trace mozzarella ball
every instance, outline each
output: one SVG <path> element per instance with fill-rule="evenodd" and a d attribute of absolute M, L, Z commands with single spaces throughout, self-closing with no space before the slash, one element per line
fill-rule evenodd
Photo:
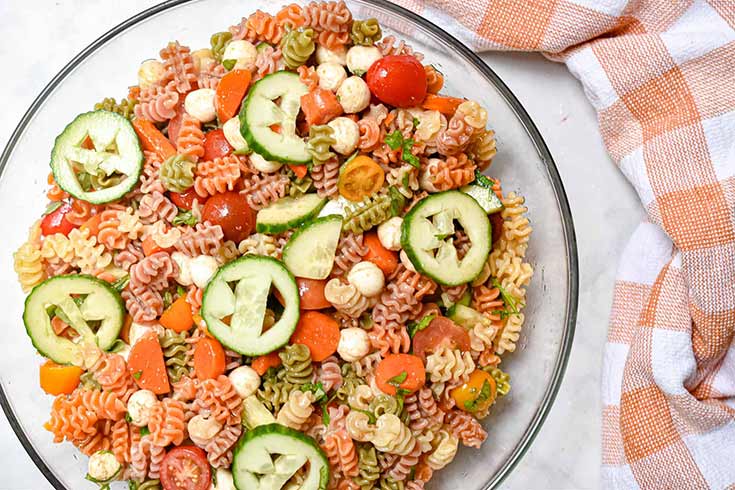
<path fill-rule="evenodd" d="M 227 141 L 236 151 L 243 150 L 247 150 L 248 146 L 247 142 L 241 134 L 239 117 L 235 116 L 224 123 L 222 127 L 223 133 Z"/>
<path fill-rule="evenodd" d="M 262 155 L 253 152 L 250 156 L 250 161 L 253 166 L 259 171 L 265 173 L 272 173 L 276 172 L 281 168 L 283 164 L 279 162 L 266 160 Z"/>
<path fill-rule="evenodd" d="M 334 91 L 336 91 L 342 83 L 347 78 L 347 74 L 344 69 L 343 66 L 337 63 L 330 62 L 328 63 L 324 63 L 318 66 L 316 72 L 319 78 L 319 86 L 324 89 Z"/>
<path fill-rule="evenodd" d="M 134 344 L 143 337 L 151 332 L 155 332 L 159 336 L 163 331 L 163 327 L 157 323 L 140 323 L 132 322 L 129 333 L 130 346 L 134 345 Z"/>
<path fill-rule="evenodd" d="M 349 272 L 347 279 L 362 295 L 369 297 L 375 296 L 383 290 L 385 283 L 385 278 L 381 269 L 375 263 L 368 261 L 363 261 L 354 265 Z"/>
<path fill-rule="evenodd" d="M 318 44 L 316 50 L 316 60 L 318 64 L 329 63 L 336 63 L 344 66 L 346 63 L 346 50 L 344 46 L 341 46 L 333 50 L 327 48 L 322 45 Z"/>
<path fill-rule="evenodd" d="M 200 255 L 193 258 L 189 263 L 191 278 L 193 283 L 199 288 L 204 289 L 217 271 L 218 267 L 218 263 L 214 257 L 206 255 Z"/>
<path fill-rule="evenodd" d="M 88 476 L 99 482 L 105 482 L 110 480 L 115 477 L 121 468 L 121 464 L 117 460 L 114 454 L 108 450 L 101 450 L 103 451 L 98 451 L 91 455 L 88 462 Z"/>
<path fill-rule="evenodd" d="M 142 88 L 148 88 L 158 83 L 163 77 L 165 73 L 165 68 L 162 62 L 151 59 L 143 62 L 138 71 L 138 85 Z"/>
<path fill-rule="evenodd" d="M 215 101 L 215 90 L 204 88 L 191 91 L 186 97 L 184 105 L 186 112 L 191 116 L 203 123 L 209 122 L 214 120 L 216 116 Z"/>
<path fill-rule="evenodd" d="M 130 397 L 127 404 L 127 411 L 133 425 L 140 427 L 147 426 L 149 421 L 151 408 L 157 403 L 157 397 L 151 390 L 137 390 Z"/>
<path fill-rule="evenodd" d="M 420 174 L 419 179 L 419 184 L 422 189 L 431 192 L 438 192 L 438 190 L 435 186 L 433 182 L 433 176 L 431 173 L 432 169 L 436 169 L 442 161 L 442 160 L 435 158 L 430 158 L 427 163 L 423 168 Z"/>
<path fill-rule="evenodd" d="M 178 266 L 178 273 L 176 277 L 176 281 L 180 284 L 184 286 L 188 286 L 194 283 L 193 282 L 191 277 L 190 266 L 191 257 L 188 256 L 180 252 L 176 251 L 171 254 L 171 258 Z"/>
<path fill-rule="evenodd" d="M 236 490 L 234 483 L 233 477 L 232 473 L 228 470 L 223 468 L 217 468 L 216 471 L 215 476 L 209 490 Z"/>
<path fill-rule="evenodd" d="M 222 429 L 222 425 L 213 417 L 205 417 L 204 415 L 198 414 L 191 418 L 187 424 L 187 428 L 190 439 L 196 444 L 201 446 L 204 445 L 217 435 L 218 432 Z"/>
<path fill-rule="evenodd" d="M 327 202 L 319 213 L 317 217 L 322 217 L 332 215 L 339 215 L 344 218 L 346 214 L 346 208 L 350 202 L 342 196 L 339 196 L 335 199 L 331 199 Z"/>
<path fill-rule="evenodd" d="M 337 92 L 338 99 L 345 113 L 351 114 L 359 112 L 368 107 L 371 96 L 370 91 L 365 81 L 361 78 L 357 76 L 352 76 L 343 81 Z"/>
<path fill-rule="evenodd" d="M 346 58 L 346 63 L 350 72 L 356 75 L 360 76 L 367 72 L 372 64 L 383 57 L 379 49 L 374 46 L 353 46 L 347 51 Z"/>
<path fill-rule="evenodd" d="M 407 269 L 412 272 L 417 272 L 416 269 L 410 260 L 408 256 L 405 251 L 406 250 L 401 250 L 399 257 L 401 262 L 406 268 Z"/>
<path fill-rule="evenodd" d="M 211 49 L 207 48 L 201 48 L 203 49 L 196 50 L 191 53 L 195 68 L 197 72 L 201 72 L 204 70 L 209 69 L 215 62 Z"/>
<path fill-rule="evenodd" d="M 351 119 L 346 117 L 337 117 L 329 122 L 327 125 L 333 129 L 333 135 L 335 142 L 331 147 L 338 153 L 344 155 L 350 155 L 356 150 L 359 140 L 360 133 L 358 124 Z"/>
<path fill-rule="evenodd" d="M 370 343 L 367 332 L 361 328 L 353 327 L 341 329 L 337 352 L 341 358 L 348 362 L 354 362 L 359 360 L 369 353 L 370 349 Z"/>
<path fill-rule="evenodd" d="M 257 372 L 249 366 L 240 366 L 229 373 L 228 377 L 235 390 L 242 399 L 255 394 L 260 385 L 261 379 Z"/>
<path fill-rule="evenodd" d="M 393 251 L 397 251 L 401 250 L 401 231 L 403 220 L 402 218 L 397 216 L 389 219 L 378 226 L 377 232 L 380 243 L 387 249 Z"/>
<path fill-rule="evenodd" d="M 257 49 L 253 44 L 245 40 L 236 40 L 228 43 L 224 51 L 222 58 L 224 60 L 236 60 L 233 69 L 250 69 L 253 65 L 257 56 Z"/>

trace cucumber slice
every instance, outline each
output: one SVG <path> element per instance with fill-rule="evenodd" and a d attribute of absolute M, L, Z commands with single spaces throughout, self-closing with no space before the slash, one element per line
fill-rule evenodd
<path fill-rule="evenodd" d="M 491 189 L 480 185 L 473 184 L 469 184 L 459 189 L 464 193 L 469 195 L 475 199 L 485 211 L 488 215 L 502 210 L 504 206 L 501 201 Z"/>
<path fill-rule="evenodd" d="M 484 315 L 472 308 L 458 303 L 447 311 L 447 315 L 451 320 L 467 329 L 472 329 L 477 323 L 486 324 L 491 323 L 491 320 Z"/>
<path fill-rule="evenodd" d="M 282 256 L 286 267 L 296 276 L 311 279 L 325 279 L 332 270 L 336 251 L 342 228 L 342 217 L 334 215 L 316 219 L 295 232 L 284 247 Z"/>
<path fill-rule="evenodd" d="M 280 71 L 262 78 L 252 86 L 240 112 L 241 132 L 251 150 L 262 155 L 265 159 L 291 164 L 303 164 L 311 162 L 311 156 L 307 150 L 306 142 L 296 134 L 296 120 L 301 107 L 300 97 L 308 93 L 308 88 L 300 80 L 296 73 Z M 270 127 L 275 124 L 280 125 L 280 132 L 276 133 Z M 275 99 L 280 99 L 280 104 L 276 106 Z"/>
<path fill-rule="evenodd" d="M 273 415 L 255 395 L 251 395 L 243 400 L 242 418 L 244 424 L 247 428 L 252 429 L 258 426 L 270 424 L 277 422 Z"/>
<path fill-rule="evenodd" d="M 125 308 L 119 293 L 106 282 L 88 275 L 63 275 L 50 278 L 35 287 L 26 299 L 23 317 L 26 330 L 34 346 L 41 354 L 57 363 L 88 367 L 90 362 L 85 356 L 93 355 L 97 348 L 107 350 L 114 345 L 124 321 Z M 75 342 L 58 336 L 54 333 L 49 312 L 58 308 L 69 325 L 79 334 L 79 340 Z M 91 322 L 98 323 L 97 328 L 93 329 Z"/>
<path fill-rule="evenodd" d="M 132 125 L 125 117 L 109 111 L 99 110 L 78 115 L 57 137 L 52 152 L 50 165 L 56 181 L 61 188 L 78 199 L 96 204 L 100 204 L 116 200 L 122 197 L 136 185 L 142 169 L 143 155 L 138 137 L 135 132 Z M 111 185 L 95 190 L 84 190 L 77 173 L 81 171 L 109 181 Z M 81 146 L 89 136 L 95 149 L 86 149 Z"/>
<path fill-rule="evenodd" d="M 234 450 L 232 470 L 235 487 L 239 490 L 280 490 L 299 469 L 306 465 L 308 469 L 299 490 L 326 490 L 330 476 L 329 465 L 326 455 L 314 440 L 305 434 L 279 424 L 268 424 L 259 426 L 247 432 L 238 442 Z"/>
<path fill-rule="evenodd" d="M 278 349 L 288 342 L 295 328 L 299 318 L 299 293 L 294 277 L 280 262 L 272 258 L 255 255 L 247 255 L 221 267 L 208 284 L 203 295 L 201 312 L 209 331 L 226 347 L 247 356 L 255 356 L 267 354 Z M 271 328 L 263 333 L 263 324 L 266 307 L 272 286 L 278 290 L 285 305 L 281 316 Z M 222 320 L 227 316 L 231 317 L 229 325 Z"/>
<path fill-rule="evenodd" d="M 419 271 L 443 285 L 454 286 L 470 282 L 481 273 L 491 248 L 491 227 L 487 214 L 475 199 L 459 191 L 446 191 L 428 196 L 417 203 L 406 215 L 402 224 L 401 243 L 411 262 Z M 443 232 L 438 229 L 433 220 L 434 216 L 448 214 L 461 224 L 471 243 L 471 247 L 462 260 L 459 259 L 451 238 L 443 239 Z M 441 217 L 440 222 L 447 218 Z"/>
<path fill-rule="evenodd" d="M 305 223 L 317 216 L 326 203 L 327 199 L 322 198 L 315 194 L 306 194 L 297 198 L 285 197 L 258 212 L 256 222 L 256 231 L 261 233 L 278 234 Z"/>

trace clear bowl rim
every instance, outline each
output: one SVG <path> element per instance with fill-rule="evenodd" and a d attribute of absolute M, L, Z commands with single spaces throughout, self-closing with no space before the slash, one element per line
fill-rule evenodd
<path fill-rule="evenodd" d="M 578 303 L 579 277 L 576 237 L 571 210 L 562 181 L 554 160 L 539 130 L 521 103 L 498 75 L 463 43 L 440 27 L 417 14 L 387 0 L 370 0 L 376 5 L 404 17 L 441 38 L 468 59 L 474 66 L 493 83 L 523 125 L 547 168 L 561 214 L 569 276 L 567 291 L 566 317 L 560 352 L 555 364 L 551 378 L 541 403 L 519 443 L 501 468 L 485 486 L 485 490 L 497 487 L 514 469 L 526 453 L 543 425 L 559 391 L 566 369 L 575 333 Z M 0 179 L 12 153 L 25 128 L 46 99 L 77 65 L 105 44 L 127 29 L 161 12 L 196 0 L 168 0 L 142 11 L 112 28 L 92 42 L 66 64 L 51 80 L 34 100 L 17 125 L 0 156 Z M 23 430 L 11 407 L 3 387 L 0 383 L 0 405 L 11 427 L 28 455 L 50 484 L 57 490 L 66 490 L 65 486 L 59 481 L 46 463 L 36 451 Z"/>

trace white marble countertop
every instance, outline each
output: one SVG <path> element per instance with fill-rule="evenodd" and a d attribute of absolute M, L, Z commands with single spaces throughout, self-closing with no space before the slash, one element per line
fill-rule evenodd
<path fill-rule="evenodd" d="M 581 86 L 562 65 L 553 63 L 535 54 L 493 53 L 482 56 L 499 74 L 524 105 L 544 137 L 559 168 L 571 205 L 579 246 L 580 281 L 579 315 L 574 345 L 564 381 L 553 408 L 532 447 L 502 487 L 509 490 L 543 489 L 548 490 L 599 488 L 600 434 L 599 378 L 615 269 L 627 238 L 644 214 L 632 189 L 605 152 L 594 112 L 585 99 Z M 13 129 L 35 97 L 64 64 L 94 39 L 119 22 L 154 4 L 155 0 L 119 0 L 100 2 L 77 0 L 40 0 L 33 2 L 2 0 L 0 4 L 0 28 L 4 41 L 0 46 L 0 66 L 5 67 L 0 83 L 4 114 L 0 121 L 0 148 L 4 147 Z M 4 469 L 0 488 L 8 490 L 43 490 L 51 488 L 23 450 L 4 416 L 0 414 L 0 452 L 4 457 Z"/>

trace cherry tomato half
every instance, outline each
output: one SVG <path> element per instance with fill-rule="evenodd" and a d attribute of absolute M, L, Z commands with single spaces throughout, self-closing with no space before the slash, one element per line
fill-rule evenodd
<path fill-rule="evenodd" d="M 339 193 L 345 198 L 354 202 L 358 202 L 367 196 L 371 195 L 378 191 L 383 185 L 385 178 L 385 173 L 381 167 L 371 158 L 365 155 L 359 155 L 345 165 L 339 176 L 338 185 Z"/>
<path fill-rule="evenodd" d="M 205 452 L 200 448 L 193 446 L 179 446 L 172 449 L 167 453 L 162 462 L 160 472 L 160 479 L 164 490 L 205 490 L 209 489 L 211 482 L 211 475 L 210 466 L 207 460 Z"/>
<path fill-rule="evenodd" d="M 229 155 L 234 149 L 227 141 L 225 137 L 222 129 L 216 129 L 206 133 L 204 140 L 204 154 L 202 158 L 204 160 L 211 160 Z"/>
<path fill-rule="evenodd" d="M 495 379 L 487 372 L 480 370 L 476 370 L 471 373 L 467 382 L 453 389 L 450 393 L 456 402 L 457 407 L 465 411 L 472 412 L 480 412 L 485 410 L 490 407 L 495 400 L 497 392 Z M 487 387 L 484 386 L 487 382 Z"/>
<path fill-rule="evenodd" d="M 426 74 L 423 66 L 414 56 L 406 55 L 390 55 L 382 58 L 372 64 L 367 73 L 366 80 L 371 93 L 383 102 L 394 106 L 406 108 L 414 107 L 423 101 L 427 93 L 427 87 Z"/>
<path fill-rule="evenodd" d="M 458 325 L 448 318 L 440 316 L 431 321 L 427 328 L 416 333 L 412 342 L 414 354 L 419 357 L 425 362 L 427 354 L 431 352 L 441 345 L 446 345 L 454 350 L 456 348 L 465 351 L 470 350 L 470 340 L 469 335 L 465 329 Z"/>
<path fill-rule="evenodd" d="M 171 192 L 169 194 L 170 199 L 177 207 L 188 210 L 192 208 L 194 200 L 199 199 L 201 204 L 201 199 L 196 193 L 193 187 L 181 193 Z"/>
<path fill-rule="evenodd" d="M 326 281 L 324 280 L 317 280 L 297 277 L 296 280 L 298 286 L 300 298 L 300 306 L 302 310 L 315 310 L 327 308 L 332 306 L 330 302 L 326 300 L 324 292 Z"/>
<path fill-rule="evenodd" d="M 225 239 L 238 242 L 248 237 L 254 229 L 256 216 L 254 212 L 247 203 L 245 197 L 236 192 L 226 192 L 228 193 L 216 194 L 207 200 L 202 210 L 202 221 L 208 221 L 214 225 L 220 225 L 223 230 Z"/>
<path fill-rule="evenodd" d="M 44 236 L 59 233 L 66 235 L 77 226 L 67 220 L 66 215 L 73 209 L 70 203 L 65 203 L 49 214 L 45 216 L 41 222 L 41 231 Z"/>

